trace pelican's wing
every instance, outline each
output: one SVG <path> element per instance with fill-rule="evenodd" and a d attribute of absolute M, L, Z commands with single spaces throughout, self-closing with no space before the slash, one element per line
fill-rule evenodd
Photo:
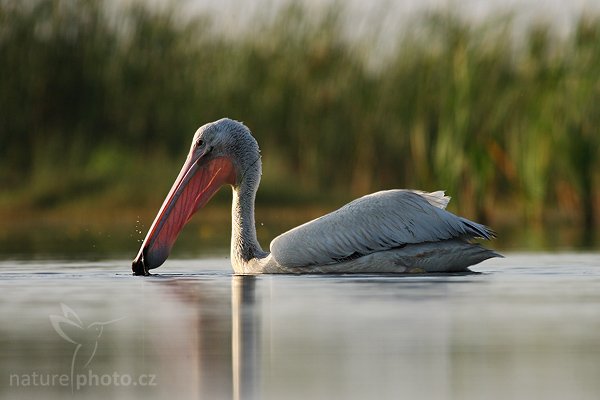
<path fill-rule="evenodd" d="M 479 238 L 490 239 L 495 235 L 489 228 L 453 214 L 444 210 L 449 200 L 442 191 L 431 193 L 407 190 L 390 190 L 374 193 L 357 199 L 335 211 L 297 227 L 275 238 L 270 245 L 272 256 L 281 266 L 294 267 L 317 265 L 325 265 L 348 260 L 375 252 L 382 251 L 413 243 L 432 242 L 455 238 Z"/>

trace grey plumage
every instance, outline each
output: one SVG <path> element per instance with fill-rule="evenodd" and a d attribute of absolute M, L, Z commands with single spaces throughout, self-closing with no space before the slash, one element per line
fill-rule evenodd
<path fill-rule="evenodd" d="M 281 265 L 292 267 L 312 265 L 328 265 L 344 260 L 401 247 L 411 244 L 430 242 L 438 242 L 451 239 L 460 239 L 467 240 L 475 238 L 491 239 L 494 234 L 487 227 L 457 216 L 444 210 L 443 192 L 428 193 L 406 190 L 387 190 L 367 195 L 353 201 L 333 212 L 295 228 L 275 238 L 271 243 L 272 257 Z"/>
<path fill-rule="evenodd" d="M 183 225 L 182 221 L 205 203 L 221 184 L 230 184 L 233 190 L 231 246 L 231 263 L 237 274 L 284 273 L 392 273 L 415 272 L 450 272 L 465 271 L 469 266 L 500 255 L 470 241 L 476 238 L 491 239 L 495 234 L 485 226 L 453 214 L 445 210 L 450 199 L 441 191 L 430 193 L 414 190 L 387 190 L 364 196 L 351 202 L 337 210 L 293 229 L 275 238 L 270 245 L 271 253 L 263 251 L 257 240 L 254 215 L 255 199 L 262 172 L 260 150 L 249 129 L 240 122 L 225 118 L 200 127 L 195 134 L 186 163 L 163 205 L 132 266 L 134 273 L 141 274 L 162 264 Z"/>
<path fill-rule="evenodd" d="M 264 252 L 257 241 L 254 220 L 254 198 L 260 182 L 261 169 L 258 145 L 247 128 L 241 123 L 227 119 L 223 119 L 216 122 L 220 136 L 230 137 L 229 132 L 234 132 L 235 139 L 228 142 L 234 158 L 243 172 L 239 181 L 233 188 L 231 259 L 236 273 L 310 273 L 391 272 L 423 271 L 446 272 L 465 271 L 469 266 L 500 255 L 469 241 L 474 238 L 491 239 L 495 234 L 485 226 L 455 215 L 445 210 L 450 198 L 440 191 L 430 193 L 416 190 L 394 190 L 382 191 L 361 197 L 333 212 L 311 221 L 278 236 L 270 244 L 271 253 Z"/>

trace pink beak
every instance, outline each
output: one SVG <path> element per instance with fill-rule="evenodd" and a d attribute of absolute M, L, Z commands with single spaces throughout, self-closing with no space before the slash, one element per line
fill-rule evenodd
<path fill-rule="evenodd" d="M 135 275 L 149 275 L 148 270 L 156 268 L 163 264 L 169 255 L 172 247 L 182 229 L 196 211 L 207 203 L 223 184 L 235 184 L 235 172 L 233 164 L 229 158 L 223 157 L 213 158 L 207 160 L 205 155 L 195 156 L 192 151 L 188 157 L 172 187 L 164 201 L 142 244 L 139 252 L 132 264 L 132 269 Z"/>

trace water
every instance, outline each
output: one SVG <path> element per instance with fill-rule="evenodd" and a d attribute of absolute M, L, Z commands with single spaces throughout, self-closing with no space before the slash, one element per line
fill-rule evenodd
<path fill-rule="evenodd" d="M 169 260 L 157 276 L 146 278 L 129 276 L 129 260 L 88 262 L 34 261 L 6 261 L 0 263 L 0 398 L 5 399 L 58 398 L 193 399 L 365 399 L 429 398 L 434 399 L 597 399 L 600 392 L 600 255 L 592 253 L 534 254 L 513 253 L 505 259 L 489 260 L 473 269 L 481 274 L 434 276 L 232 276 L 228 260 L 223 257 L 193 260 Z"/>

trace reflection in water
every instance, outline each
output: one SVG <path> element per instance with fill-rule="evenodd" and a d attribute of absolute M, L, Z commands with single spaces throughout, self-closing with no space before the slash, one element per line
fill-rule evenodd
<path fill-rule="evenodd" d="M 175 260 L 162 275 L 141 279 L 123 273 L 128 262 L 76 264 L 0 262 L 0 398 L 159 399 L 345 399 L 451 398 L 462 399 L 597 399 L 600 387 L 600 257 L 596 254 L 514 255 L 478 266 L 479 276 L 231 276 L 229 264 L 224 260 L 195 262 Z M 75 375 L 106 377 L 111 384 L 76 386 L 72 397 L 70 385 L 24 384 L 25 377 L 69 375 L 75 347 L 54 329 L 48 316 L 65 314 L 60 303 L 66 304 L 87 327 L 91 322 L 119 321 L 105 326 L 91 362 L 76 365 Z M 114 383 L 115 373 L 133 384 Z"/>
<path fill-rule="evenodd" d="M 259 340 L 260 336 L 258 314 L 255 305 L 255 286 L 256 276 L 233 276 L 232 281 L 232 370 L 233 400 L 247 399 L 249 400 L 258 399 L 259 371 L 260 358 Z"/>
<path fill-rule="evenodd" d="M 256 306 L 256 276 L 232 276 L 230 303 L 226 300 L 224 291 L 215 291 L 206 286 L 204 282 L 190 281 L 168 281 L 167 285 L 173 289 L 172 294 L 189 308 L 197 311 L 196 321 L 198 344 L 198 371 L 199 391 L 202 397 L 215 398 L 232 398 L 236 400 L 251 400 L 259 398 L 260 370 L 260 320 Z"/>

